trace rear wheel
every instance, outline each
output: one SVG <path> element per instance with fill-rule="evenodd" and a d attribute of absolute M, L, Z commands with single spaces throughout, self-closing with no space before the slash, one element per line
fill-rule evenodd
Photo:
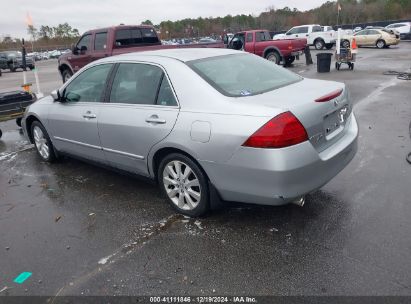
<path fill-rule="evenodd" d="M 53 145 L 46 130 L 43 125 L 39 122 L 38 121 L 34 121 L 31 126 L 31 132 L 35 146 L 37 152 L 41 159 L 47 162 L 53 162 L 56 158 Z"/>
<path fill-rule="evenodd" d="M 276 52 L 274 51 L 270 51 L 272 52 L 267 53 L 265 57 L 268 60 L 275 63 L 275 64 L 279 64 L 281 60 L 281 59 L 280 55 Z"/>
<path fill-rule="evenodd" d="M 332 43 L 330 44 L 326 44 L 325 46 L 327 50 L 329 50 L 333 48 L 333 44 Z"/>
<path fill-rule="evenodd" d="M 324 48 L 325 44 L 325 42 L 321 39 L 317 39 L 314 43 L 314 45 L 317 51 L 318 50 L 322 50 Z"/>
<path fill-rule="evenodd" d="M 207 178 L 205 174 L 199 166 L 195 162 L 185 155 L 177 153 L 167 155 L 161 162 L 157 174 L 159 184 L 169 203 L 176 211 L 185 215 L 196 217 L 203 215 L 209 210 L 209 190 Z"/>
<path fill-rule="evenodd" d="M 376 44 L 377 48 L 382 49 L 386 46 L 386 44 L 384 40 L 378 40 Z"/>

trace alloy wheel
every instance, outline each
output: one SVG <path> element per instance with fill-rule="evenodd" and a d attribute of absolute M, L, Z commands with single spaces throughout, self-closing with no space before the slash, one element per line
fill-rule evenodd
<path fill-rule="evenodd" d="M 169 198 L 179 209 L 186 210 L 192 210 L 196 208 L 200 202 L 201 198 L 201 190 L 200 181 L 192 169 L 185 162 L 174 160 L 168 163 L 164 168 L 163 173 L 163 185 Z"/>
<path fill-rule="evenodd" d="M 50 149 L 48 145 L 47 140 L 43 132 L 40 127 L 36 126 L 33 129 L 33 136 L 36 147 L 38 151 L 42 158 L 46 160 L 49 158 L 50 154 Z"/>

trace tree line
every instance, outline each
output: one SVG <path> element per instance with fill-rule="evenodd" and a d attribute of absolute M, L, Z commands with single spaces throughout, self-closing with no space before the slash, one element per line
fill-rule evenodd
<path fill-rule="evenodd" d="M 286 30 L 293 26 L 304 24 L 315 24 L 330 25 L 349 24 L 378 21 L 402 19 L 411 19 L 411 0 L 341 0 L 337 1 L 328 1 L 319 7 L 306 11 L 300 11 L 295 8 L 285 7 L 277 10 L 273 5 L 257 16 L 241 14 L 236 16 L 228 15 L 223 17 L 195 18 L 188 18 L 176 21 L 164 21 L 154 26 L 160 33 L 162 39 L 219 35 L 225 32 L 235 32 L 248 29 L 267 29 L 271 31 L 281 31 Z M 32 42 L 32 46 L 69 45 L 77 40 L 80 35 L 78 29 L 72 27 L 67 22 L 54 26 L 42 25 L 38 28 L 31 25 L 27 30 Z M 6 49 L 17 45 L 22 41 L 6 36 L 0 44 L 0 49 Z M 150 20 L 145 20 L 141 24 L 154 25 Z M 338 15 L 338 6 L 342 7 Z"/>
<path fill-rule="evenodd" d="M 310 24 L 335 25 L 401 19 L 411 19 L 411 0 L 341 0 L 339 1 L 328 1 L 319 7 L 306 11 L 299 11 L 298 9 L 286 7 L 281 9 L 277 9 L 273 6 L 268 8 L 258 16 L 241 14 L 234 16 L 228 15 L 224 17 L 208 18 L 186 19 L 175 21 L 164 21 L 156 26 L 161 33 L 163 39 L 181 37 L 206 36 L 214 34 L 218 35 L 224 32 L 234 32 L 249 29 L 267 29 L 271 31 L 281 31 L 288 30 L 290 27 L 303 24 Z M 338 16 L 338 3 L 342 7 Z M 146 20 L 145 24 L 152 24 L 150 20 Z"/>

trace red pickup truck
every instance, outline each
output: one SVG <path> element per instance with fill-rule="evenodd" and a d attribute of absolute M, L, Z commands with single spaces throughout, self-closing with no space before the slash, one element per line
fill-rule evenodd
<path fill-rule="evenodd" d="M 228 48 L 239 50 L 243 50 L 265 58 L 278 64 L 282 62 L 286 65 L 290 64 L 303 53 L 308 41 L 305 38 L 297 39 L 273 40 L 267 30 L 253 30 L 251 31 L 244 31 L 235 34 L 228 44 Z"/>
<path fill-rule="evenodd" d="M 186 45 L 162 45 L 153 26 L 138 25 L 140 26 L 121 25 L 112 27 L 92 30 L 84 33 L 73 48 L 71 53 L 60 56 L 58 60 L 58 67 L 64 83 L 76 72 L 84 66 L 91 62 L 105 57 L 117 55 L 125 53 L 163 49 L 185 47 L 200 47 L 225 48 L 223 42 L 211 43 L 205 43 Z"/>
<path fill-rule="evenodd" d="M 280 40 L 272 41 L 269 32 L 264 30 L 254 31 L 246 31 L 235 34 L 233 38 L 227 46 L 223 41 L 212 43 L 206 43 L 179 45 L 162 45 L 153 26 L 138 25 L 140 26 L 121 25 L 112 27 L 92 30 L 84 33 L 73 48 L 71 53 L 60 56 L 58 60 L 58 67 L 64 83 L 76 72 L 84 66 L 93 61 L 106 57 L 132 52 L 174 48 L 197 48 L 201 47 L 212 48 L 221 48 L 228 47 L 253 53 L 278 63 L 283 60 L 286 64 L 291 62 L 302 53 L 306 44 L 306 39 Z"/>

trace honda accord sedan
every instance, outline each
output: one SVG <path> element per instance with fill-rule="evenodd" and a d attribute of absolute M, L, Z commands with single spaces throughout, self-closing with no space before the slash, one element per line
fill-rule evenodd
<path fill-rule="evenodd" d="M 323 186 L 341 171 L 353 158 L 357 150 L 358 127 L 344 83 L 306 79 L 255 55 L 226 49 L 174 49 L 126 54 L 96 61 L 84 67 L 57 91 L 31 105 L 24 115 L 23 128 L 28 139 L 34 144 L 41 160 L 51 162 L 65 154 L 146 177 L 157 182 L 171 206 L 179 212 L 189 216 L 200 216 L 209 210 L 211 201 L 215 196 L 219 200 L 271 205 L 281 205 L 293 202 L 303 203 L 305 195 Z"/>

